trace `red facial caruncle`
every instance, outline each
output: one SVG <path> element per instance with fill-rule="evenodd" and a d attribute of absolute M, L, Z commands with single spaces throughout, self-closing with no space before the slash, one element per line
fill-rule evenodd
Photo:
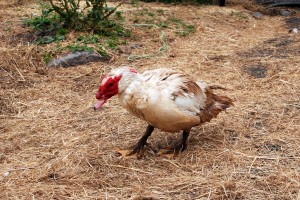
<path fill-rule="evenodd" d="M 122 75 L 112 77 L 108 77 L 105 75 L 104 75 L 100 83 L 100 86 L 98 91 L 96 95 L 96 99 L 98 99 L 98 102 L 94 105 L 94 109 L 96 110 L 100 108 L 108 99 L 117 94 L 118 94 L 118 85 L 119 81 L 122 77 Z"/>

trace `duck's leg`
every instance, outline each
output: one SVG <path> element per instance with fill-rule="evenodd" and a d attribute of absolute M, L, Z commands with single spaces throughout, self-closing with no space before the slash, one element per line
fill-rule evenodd
<path fill-rule="evenodd" d="M 185 149 L 186 151 L 187 145 L 187 141 L 190 131 L 191 130 L 184 130 L 182 134 L 182 140 L 180 144 L 174 148 L 170 150 L 165 150 L 163 149 L 158 152 L 159 155 L 169 158 L 173 158 L 177 156 L 179 153 L 184 151 Z"/>
<path fill-rule="evenodd" d="M 144 150 L 143 148 L 146 144 L 147 146 L 147 140 L 148 138 L 152 133 L 154 129 L 155 128 L 151 125 L 148 125 L 146 130 L 144 134 L 139 140 L 136 145 L 135 145 L 129 149 L 120 149 L 116 152 L 118 152 L 124 157 L 131 157 L 135 155 L 136 153 L 136 156 L 139 160 L 143 155 Z"/>
<path fill-rule="evenodd" d="M 182 153 L 185 149 L 186 151 L 187 145 L 187 141 L 190 131 L 191 130 L 184 130 L 182 134 L 182 141 L 180 145 L 175 148 L 179 148 L 178 150 L 178 154 L 181 150 Z"/>

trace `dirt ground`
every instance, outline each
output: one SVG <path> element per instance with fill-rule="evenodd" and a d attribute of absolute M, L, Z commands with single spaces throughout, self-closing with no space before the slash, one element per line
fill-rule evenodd
<path fill-rule="evenodd" d="M 300 199 L 300 63 L 300 33 L 288 32 L 293 28 L 300 28 L 300 12 L 294 7 L 292 16 L 283 16 L 254 5 L 247 1 L 229 1 L 226 7 L 211 6 L 169 5 L 154 3 L 141 4 L 144 8 L 164 10 L 192 24 L 196 27 L 196 32 L 184 37 L 177 37 L 171 30 L 165 29 L 168 50 L 163 54 L 147 59 L 127 60 L 128 55 L 115 53 L 110 63 L 94 63 L 71 68 L 47 68 L 42 60 L 41 47 L 30 43 L 29 29 L 23 26 L 22 19 L 31 15 L 36 9 L 35 4 L 30 2 L 23 5 L 16 5 L 11 2 L 1 0 L 0 5 L 0 95 L 0 199 Z M 221 85 L 229 89 L 223 93 L 234 99 L 235 106 L 203 126 L 193 128 L 188 143 L 188 149 L 173 160 L 159 157 L 148 150 L 142 160 L 120 158 L 115 152 L 115 148 L 132 146 L 139 138 L 146 128 L 146 123 L 133 117 L 120 107 L 117 98 L 112 99 L 104 105 L 103 109 L 95 112 L 92 108 L 101 75 L 120 65 L 131 65 L 139 71 L 164 67 L 172 68 L 186 72 L 198 80 L 204 80 L 208 83 Z M 153 30 L 136 38 L 132 43 L 142 44 L 143 47 L 132 54 L 153 51 L 160 47 L 159 31 Z M 169 146 L 180 139 L 180 134 L 171 134 L 156 130 L 149 140 L 151 146 Z M 120 8 L 125 17 L 138 8 L 127 4 Z M 260 19 L 254 18 L 251 13 L 258 10 L 265 15 Z"/>

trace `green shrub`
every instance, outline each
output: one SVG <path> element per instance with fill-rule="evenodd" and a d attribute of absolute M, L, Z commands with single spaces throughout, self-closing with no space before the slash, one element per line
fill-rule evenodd
<path fill-rule="evenodd" d="M 36 17 L 30 18 L 24 20 L 25 24 L 31 27 L 36 30 L 41 31 L 47 31 L 49 32 L 55 30 L 53 29 L 58 29 L 59 24 L 60 26 L 60 21 L 59 16 L 54 13 L 49 4 L 41 4 L 41 7 L 42 11 L 41 15 Z"/>
<path fill-rule="evenodd" d="M 123 17 L 120 12 L 116 12 L 115 17 L 110 19 L 110 17 L 122 3 L 115 7 L 108 7 L 105 0 L 61 0 L 57 1 L 49 0 L 50 4 L 42 3 L 42 15 L 30 19 L 26 19 L 25 23 L 30 26 L 34 29 L 46 33 L 55 32 L 60 29 L 70 29 L 79 31 L 83 31 L 92 32 L 98 34 L 111 36 L 112 35 L 121 35 L 128 36 L 128 30 L 124 29 L 120 22 L 123 21 Z M 54 34 L 49 34 L 53 37 Z M 59 34 L 60 35 L 66 35 L 64 34 Z"/>
<path fill-rule="evenodd" d="M 69 28 L 82 30 L 86 31 L 103 32 L 107 31 L 106 28 L 110 29 L 111 27 L 115 25 L 110 19 L 109 21 L 109 16 L 112 15 L 121 4 L 115 7 L 108 7 L 105 0 L 85 0 L 84 5 L 80 5 L 81 0 L 61 0 L 55 3 L 53 0 L 50 0 L 51 7 L 59 16 L 62 21 L 64 26 Z"/>

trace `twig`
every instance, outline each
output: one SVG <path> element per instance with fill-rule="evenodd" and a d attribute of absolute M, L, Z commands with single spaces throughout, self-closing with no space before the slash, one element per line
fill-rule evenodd
<path fill-rule="evenodd" d="M 214 89 L 217 90 L 218 89 L 222 90 L 226 90 L 228 89 L 218 85 L 210 85 L 209 87 L 214 90 Z"/>
<path fill-rule="evenodd" d="M 251 173 L 251 169 L 257 158 L 258 157 L 255 157 L 252 162 L 249 168 L 248 173 L 249 175 Z"/>
<path fill-rule="evenodd" d="M 2 67 L 0 68 L 4 71 L 14 80 L 14 77 L 7 71 L 3 68 Z"/>
<path fill-rule="evenodd" d="M 17 171 L 24 170 L 28 170 L 36 168 L 36 166 L 34 167 L 23 167 L 15 169 L 10 169 L 6 171 L 8 172 Z"/>
<path fill-rule="evenodd" d="M 120 168 L 127 169 L 139 172 L 149 174 L 153 175 L 152 174 L 151 172 L 148 172 L 135 168 L 126 167 L 121 165 L 116 165 L 104 164 L 107 166 L 111 167 L 115 167 Z"/>
<path fill-rule="evenodd" d="M 285 159 L 300 159 L 300 157 L 290 157 L 292 156 L 288 157 L 278 157 L 262 156 L 255 156 L 244 154 L 239 152 L 235 152 L 236 154 L 249 158 L 263 159 L 270 160 Z"/>
<path fill-rule="evenodd" d="M 62 12 L 60 7 L 56 6 L 53 2 L 53 0 L 49 0 L 51 5 L 54 10 L 55 11 L 64 18 L 67 16 Z"/>
<path fill-rule="evenodd" d="M 6 171 L 8 172 L 17 171 L 23 170 L 27 170 L 34 169 L 41 165 L 47 161 L 51 160 L 57 157 L 52 157 L 48 159 L 47 159 L 42 162 L 35 165 L 36 166 L 28 167 L 23 167 L 14 169 L 10 169 Z"/>
<path fill-rule="evenodd" d="M 119 3 L 115 8 L 114 6 L 114 9 L 110 11 L 101 18 L 99 19 L 102 20 L 107 18 L 117 10 L 117 8 L 124 4 L 124 2 Z"/>
<path fill-rule="evenodd" d="M 13 58 L 13 62 L 15 63 L 15 66 L 14 66 L 17 71 L 21 77 L 23 82 L 24 80 L 25 82 L 25 79 L 21 72 L 20 71 L 17 66 L 18 64 Z"/>
<path fill-rule="evenodd" d="M 168 162 L 173 165 L 179 169 L 181 169 L 181 167 L 177 165 L 173 162 L 167 159 L 162 159 L 162 161 L 164 161 Z"/>
<path fill-rule="evenodd" d="M 25 81 L 25 78 L 24 77 L 18 68 L 15 66 L 15 67 L 22 79 L 22 81 Z"/>

